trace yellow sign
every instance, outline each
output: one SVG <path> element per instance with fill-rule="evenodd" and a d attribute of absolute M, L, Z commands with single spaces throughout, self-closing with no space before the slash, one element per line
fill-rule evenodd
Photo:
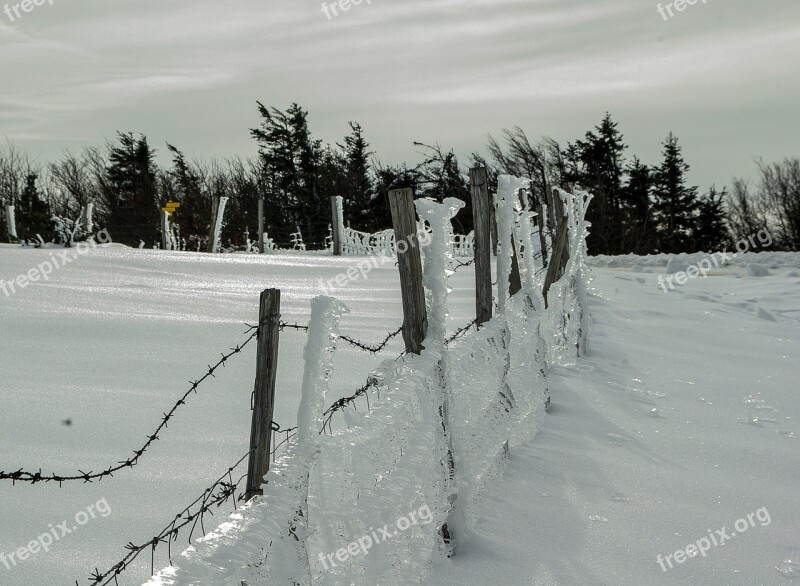
<path fill-rule="evenodd" d="M 182 205 L 178 202 L 168 202 L 165 204 L 165 208 L 176 209 L 180 207 Z"/>

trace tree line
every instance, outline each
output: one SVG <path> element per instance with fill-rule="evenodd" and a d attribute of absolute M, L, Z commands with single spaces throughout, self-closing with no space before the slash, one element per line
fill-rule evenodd
<path fill-rule="evenodd" d="M 29 243 L 37 237 L 65 240 L 57 228 L 77 223 L 84 206 L 93 203 L 95 226 L 107 229 L 114 241 L 131 246 L 152 246 L 161 241 L 159 211 L 168 200 L 182 204 L 173 218 L 187 250 L 202 250 L 209 234 L 213 198 L 228 197 L 222 236 L 222 246 L 233 251 L 256 239 L 258 200 L 265 200 L 265 231 L 278 246 L 289 247 L 294 232 L 300 230 L 307 248 L 324 248 L 329 232 L 331 195 L 343 195 L 345 218 L 353 229 L 372 233 L 392 226 L 387 195 L 392 188 L 413 187 L 417 197 L 455 197 L 467 203 L 467 209 L 456 218 L 456 231 L 467 234 L 473 227 L 468 167 L 486 166 L 492 193 L 501 172 L 530 179 L 533 200 L 543 202 L 548 188 L 584 189 L 595 195 L 587 217 L 593 226 L 587 243 L 590 254 L 639 254 L 713 251 L 766 227 L 772 235 L 775 248 L 797 250 L 800 243 L 800 158 L 789 158 L 772 164 L 757 160 L 758 180 L 753 183 L 734 177 L 730 190 L 688 185 L 688 169 L 678 138 L 670 132 L 662 142 L 661 160 L 651 165 L 628 153 L 623 136 L 610 114 L 584 136 L 563 145 L 548 136 L 532 142 L 520 127 L 504 130 L 499 137 L 489 136 L 484 152 L 472 152 L 463 163 L 454 152 L 437 145 L 417 143 L 421 160 L 416 164 L 385 165 L 375 156 L 360 124 L 350 121 L 348 133 L 333 146 L 313 137 L 308 125 L 308 112 L 296 103 L 283 110 L 257 102 L 259 125 L 249 131 L 258 152 L 253 157 L 190 161 L 179 147 L 166 143 L 171 163 L 162 167 L 155 162 L 155 150 L 144 135 L 121 131 L 102 147 L 90 146 L 76 152 L 66 151 L 58 160 L 40 163 L 8 141 L 0 150 L 0 212 L 6 239 L 8 206 L 14 206 L 18 240 Z"/>

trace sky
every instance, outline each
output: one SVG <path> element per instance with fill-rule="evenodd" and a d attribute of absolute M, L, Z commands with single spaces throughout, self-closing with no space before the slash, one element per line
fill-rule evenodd
<path fill-rule="evenodd" d="M 661 141 L 672 130 L 679 138 L 692 169 L 689 179 L 702 187 L 728 185 L 733 176 L 754 177 L 756 156 L 769 161 L 800 155 L 800 0 L 696 0 L 694 5 L 646 0 L 365 0 L 342 11 L 348 0 L 171 0 L 39 0 L 25 12 L 17 0 L 0 2 L 0 133 L 42 161 L 57 157 L 65 149 L 101 144 L 120 130 L 145 134 L 165 163 L 167 140 L 195 158 L 253 156 L 257 149 L 248 131 L 259 124 L 256 101 L 284 109 L 295 101 L 308 110 L 311 133 L 328 143 L 341 142 L 351 120 L 359 122 L 382 163 L 419 162 L 422 157 L 412 142 L 437 143 L 463 157 L 474 151 L 485 152 L 486 137 L 518 124 L 532 138 L 551 136 L 563 144 L 581 137 L 610 111 L 632 153 L 651 165 L 660 161 Z"/>

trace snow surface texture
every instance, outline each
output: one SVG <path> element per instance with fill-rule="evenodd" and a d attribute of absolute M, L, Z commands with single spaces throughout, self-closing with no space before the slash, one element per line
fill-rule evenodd
<path fill-rule="evenodd" d="M 320 437 L 318 454 L 310 462 L 297 459 L 310 454 L 299 441 L 267 475 L 264 497 L 242 510 L 148 582 L 148 586 L 203 584 L 284 584 L 394 584 L 423 583 L 441 547 L 440 533 L 445 523 L 457 549 L 468 543 L 474 522 L 471 510 L 485 483 L 500 468 L 510 441 L 520 442 L 534 430 L 529 418 L 544 407 L 546 360 L 540 329 L 540 320 L 560 329 L 547 334 L 553 345 L 576 343 L 563 328 L 571 320 L 565 315 L 551 315 L 573 306 L 572 285 L 581 256 L 568 265 L 572 269 L 557 283 L 560 299 L 546 314 L 534 313 L 526 291 L 502 304 L 502 312 L 480 330 L 468 334 L 450 351 L 443 343 L 449 291 L 447 263 L 451 255 L 452 219 L 464 203 L 451 198 L 439 204 L 429 199 L 415 202 L 421 218 L 432 233 L 426 248 L 424 282 L 429 294 L 429 330 L 421 356 L 405 355 L 394 361 L 385 361 L 371 376 L 381 390 L 372 398 L 369 412 L 344 411 L 346 428 Z M 431 510 L 431 521 L 395 533 L 372 550 L 327 563 L 325 556 L 373 534 L 373 526 L 395 526 L 412 511 Z M 512 200 L 525 185 L 501 178 L 508 204 L 500 230 L 510 250 L 516 213 Z"/>

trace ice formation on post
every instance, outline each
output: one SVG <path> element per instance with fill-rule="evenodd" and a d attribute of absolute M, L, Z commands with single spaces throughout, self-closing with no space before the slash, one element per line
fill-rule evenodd
<path fill-rule="evenodd" d="M 518 190 L 528 188 L 529 180 L 513 177 L 509 175 L 499 175 L 498 180 L 498 190 L 496 196 L 496 205 L 497 211 L 496 215 L 498 234 L 499 249 L 497 261 L 498 311 L 504 313 L 509 293 L 509 280 L 512 264 L 515 212 L 518 206 Z"/>
<path fill-rule="evenodd" d="M 453 237 L 452 219 L 466 204 L 457 198 L 447 198 L 441 204 L 430 198 L 425 198 L 414 201 L 420 219 L 430 226 L 431 234 L 424 246 L 425 258 L 423 279 L 428 299 L 428 311 L 429 337 L 440 343 L 444 341 L 447 312 L 447 297 L 450 290 L 447 283 L 448 276 L 452 273 L 447 267 L 453 256 Z"/>
<path fill-rule="evenodd" d="M 219 201 L 215 224 L 212 237 L 214 238 L 212 252 L 215 253 L 219 252 L 221 232 L 222 232 L 224 212 L 228 201 L 228 197 L 222 196 Z"/>

